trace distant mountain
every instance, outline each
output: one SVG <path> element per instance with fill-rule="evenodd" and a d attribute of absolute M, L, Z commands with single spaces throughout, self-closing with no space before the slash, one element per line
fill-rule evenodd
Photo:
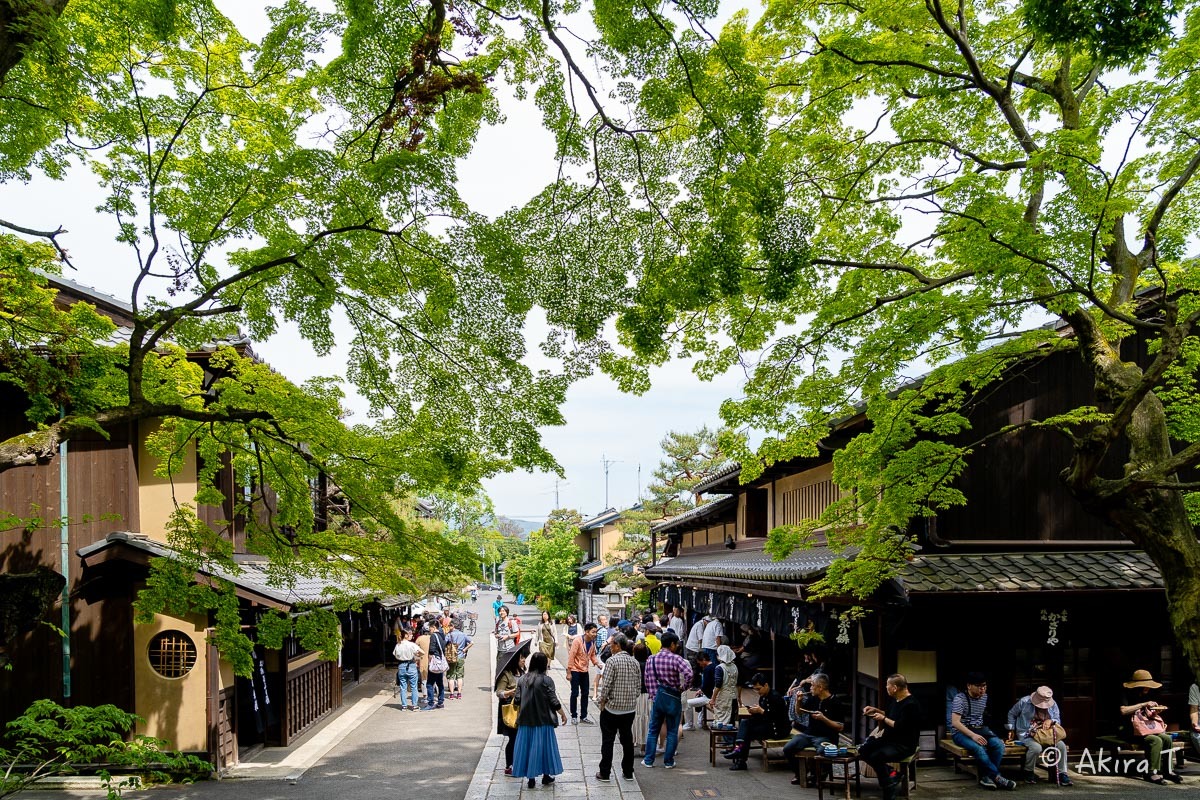
<path fill-rule="evenodd" d="M 521 528 L 520 538 L 524 540 L 528 538 L 530 532 L 543 528 L 544 522 L 538 521 L 531 521 L 500 516 L 499 519 L 509 522 Z"/>

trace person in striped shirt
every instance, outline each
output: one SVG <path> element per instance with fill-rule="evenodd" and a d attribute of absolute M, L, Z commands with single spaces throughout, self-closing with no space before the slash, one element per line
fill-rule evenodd
<path fill-rule="evenodd" d="M 658 653 L 648 659 L 645 668 L 645 680 L 647 691 L 654 699 L 647 734 L 643 767 L 654 767 L 658 735 L 662 726 L 666 724 L 666 746 L 664 751 L 663 764 L 666 769 L 674 769 L 682 706 L 682 694 L 690 686 L 693 672 L 687 661 L 678 654 L 680 642 L 674 631 L 669 630 L 661 635 L 661 647 Z"/>

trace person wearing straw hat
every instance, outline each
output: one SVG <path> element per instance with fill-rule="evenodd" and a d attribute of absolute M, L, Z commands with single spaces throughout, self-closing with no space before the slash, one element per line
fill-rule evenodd
<path fill-rule="evenodd" d="M 1143 745 L 1150 771 L 1145 777 L 1147 781 L 1160 785 L 1167 781 L 1182 783 L 1183 779 L 1177 772 L 1162 770 L 1162 755 L 1164 747 L 1169 751 L 1174 746 L 1170 735 L 1165 732 L 1166 725 L 1160 714 L 1166 707 L 1159 704 L 1155 692 L 1163 685 L 1154 680 L 1149 670 L 1139 669 L 1134 671 L 1130 681 L 1123 684 L 1126 691 L 1125 702 L 1120 709 L 1121 715 L 1130 717 L 1130 740 Z"/>
<path fill-rule="evenodd" d="M 1036 769 L 1039 762 L 1049 767 L 1056 767 L 1058 786 L 1071 786 L 1072 782 L 1067 772 L 1068 751 L 1060 710 L 1049 686 L 1040 686 L 1030 695 L 1019 699 L 1008 712 L 1007 723 L 1008 741 L 1017 741 L 1026 748 L 1024 771 L 1024 781 L 1031 784 L 1038 782 Z M 1043 752 L 1048 749 L 1058 751 L 1043 756 Z"/>

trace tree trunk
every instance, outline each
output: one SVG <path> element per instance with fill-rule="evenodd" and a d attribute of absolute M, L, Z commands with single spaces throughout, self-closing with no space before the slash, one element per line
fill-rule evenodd
<path fill-rule="evenodd" d="M 1173 631 L 1194 675 L 1200 675 L 1200 545 L 1180 492 L 1161 488 L 1111 492 L 1110 482 L 1092 473 L 1087 479 L 1072 482 L 1071 477 L 1080 478 L 1079 463 L 1097 459 L 1097 453 L 1077 450 L 1074 464 L 1066 473 L 1072 491 L 1088 511 L 1108 521 L 1146 552 L 1159 569 L 1164 582 L 1169 618 Z M 1139 403 L 1122 435 L 1130 449 L 1125 468 L 1126 474 L 1166 461 L 1174 455 L 1168 431 L 1166 412 L 1157 396 L 1152 391 Z M 1097 391 L 1103 400 L 1120 400 L 1116 387 L 1128 388 L 1130 379 L 1140 377 L 1141 373 L 1134 365 L 1114 359 L 1105 363 L 1084 355 L 1097 377 Z"/>
<path fill-rule="evenodd" d="M 69 0 L 0 0 L 0 85 L 3 85 L 6 75 L 24 56 L 29 45 L 42 39 L 66 8 Z"/>

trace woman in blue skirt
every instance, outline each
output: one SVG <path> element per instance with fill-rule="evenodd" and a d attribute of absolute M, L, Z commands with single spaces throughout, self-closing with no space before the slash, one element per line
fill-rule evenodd
<path fill-rule="evenodd" d="M 552 679 L 547 675 L 548 659 L 544 653 L 536 652 L 529 659 L 528 672 L 519 679 L 514 701 L 519 705 L 516 742 L 514 750 L 512 776 L 527 778 L 529 789 L 535 786 L 537 776 L 541 774 L 543 785 L 554 784 L 554 776 L 563 773 L 555 732 L 557 725 L 555 711 L 565 726 L 567 719 Z"/>

